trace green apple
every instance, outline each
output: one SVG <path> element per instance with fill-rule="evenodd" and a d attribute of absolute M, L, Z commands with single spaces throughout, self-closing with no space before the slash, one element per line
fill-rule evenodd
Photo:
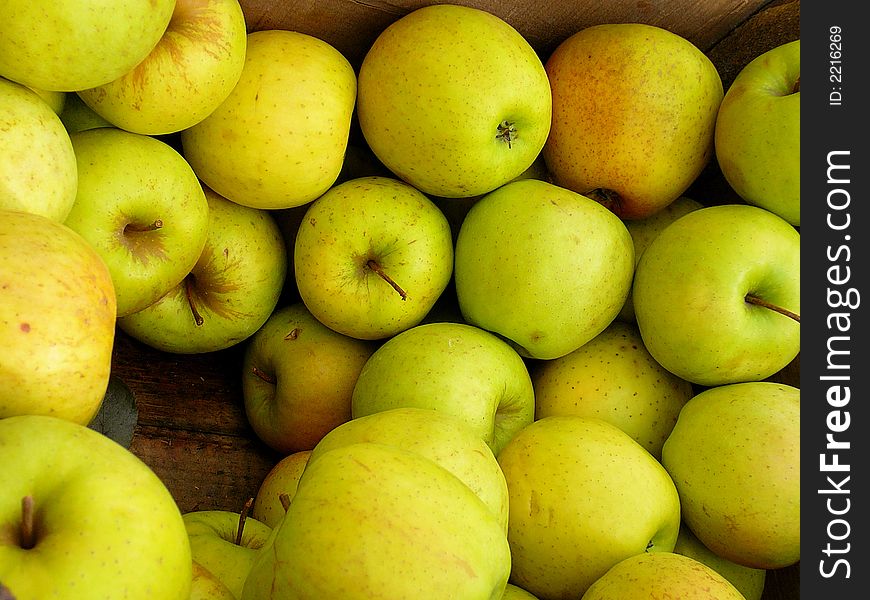
<path fill-rule="evenodd" d="M 156 301 L 185 278 L 199 259 L 208 233 L 208 205 L 202 186 L 190 166 L 178 152 L 166 143 L 155 138 L 108 127 L 82 130 L 70 136 L 78 163 L 78 181 L 77 196 L 65 223 L 91 243 L 109 267 L 116 291 L 118 316 L 122 317 L 142 309 Z"/>
<path fill-rule="evenodd" d="M 242 205 L 268 209 L 286 208 L 305 204 L 319 197 L 333 184 L 340 172 L 349 136 L 356 95 L 356 75 L 346 58 L 332 46 L 317 38 L 298 32 L 274 29 L 250 32 L 247 37 L 245 61 L 238 82 L 225 100 L 206 118 L 181 132 L 181 141 L 184 153 L 198 175 L 207 185 L 222 195 Z"/>
<path fill-rule="evenodd" d="M 623 222 L 613 213 L 592 199 L 541 180 L 526 179 L 509 183 L 488 194 L 472 207 L 461 226 L 455 248 L 455 285 L 461 312 L 467 322 L 496 333 L 511 341 L 523 356 L 541 359 L 552 359 L 569 353 L 599 334 L 616 317 L 630 290 L 634 269 L 633 241 Z"/>
<path fill-rule="evenodd" d="M 114 127 L 111 123 L 95 112 L 85 104 L 78 94 L 70 93 L 64 103 L 64 107 L 59 116 L 65 128 L 70 135 L 79 131 L 101 127 Z"/>
<path fill-rule="evenodd" d="M 509 489 L 509 523 L 508 532 L 512 561 L 511 582 L 543 599 L 579 598 L 589 586 L 615 564 L 632 555 L 672 550 L 678 534 L 680 519 L 680 502 L 673 481 L 659 462 L 623 431 L 601 419 L 577 416 L 551 416 L 536 420 L 514 436 L 498 455 Z"/>
<path fill-rule="evenodd" d="M 299 450 L 283 457 L 272 467 L 261 483 L 255 496 L 251 514 L 257 520 L 272 528 L 276 527 L 285 514 L 288 506 L 296 492 L 299 480 L 306 466 L 312 450 Z"/>
<path fill-rule="evenodd" d="M 109 600 L 187 600 L 190 592 L 192 555 L 181 514 L 166 486 L 144 462 L 120 445 L 96 431 L 64 419 L 39 415 L 22 415 L 0 419 L 0 529 L 0 579 L 15 599 L 78 600 L 85 597 Z"/>
<path fill-rule="evenodd" d="M 276 600 L 286 598 L 342 598 L 348 600 L 366 600 L 377 597 L 429 599 L 460 598 L 471 600 L 498 600 L 503 593 L 510 571 L 510 552 L 502 524 L 472 490 L 450 472 L 416 452 L 378 443 L 356 443 L 330 450 L 306 467 L 288 512 L 256 559 L 245 584 L 241 600 Z"/>
<path fill-rule="evenodd" d="M 78 92 L 83 101 L 97 113 L 118 127 L 141 134 L 156 135 L 174 133 L 192 126 L 206 117 L 224 101 L 239 80 L 245 60 L 247 27 L 239 0 L 176 0 L 172 17 L 161 39 L 150 53 L 131 70 L 111 82 Z"/>
<path fill-rule="evenodd" d="M 651 355 L 668 370 L 693 383 L 708 386 L 763 379 L 779 371 L 795 358 L 800 349 L 800 235 L 793 226 L 767 210 L 744 204 L 725 204 L 695 210 L 676 220 L 656 237 L 644 251 L 636 268 L 632 295 L 636 319 L 644 342 Z"/>
<path fill-rule="evenodd" d="M 680 494 L 684 521 L 703 544 L 716 554 L 738 564 L 759 569 L 774 569 L 792 565 L 800 559 L 800 389 L 780 383 L 755 381 L 717 386 L 697 394 L 685 405 L 673 430 L 663 448 L 662 463 L 672 477 Z"/>
<path fill-rule="evenodd" d="M 352 414 L 355 419 L 389 409 L 404 407 L 426 408 L 451 414 L 466 422 L 475 434 L 496 453 L 520 430 L 533 421 L 535 407 L 534 389 L 525 362 L 513 348 L 497 336 L 472 325 L 448 322 L 433 322 L 415 326 L 388 339 L 375 351 L 363 367 L 353 389 Z"/>
<path fill-rule="evenodd" d="M 76 197 L 77 185 L 77 170 L 75 154 L 68 134 L 57 114 L 36 92 L 14 82 L 0 78 L 0 209 L 20 210 L 41 215 L 62 223 L 71 209 Z"/>
<path fill-rule="evenodd" d="M 268 446 L 285 455 L 302 450 L 311 450 L 326 433 L 351 418 L 351 401 L 354 386 L 363 366 L 376 348 L 371 342 L 350 337 L 330 329 L 317 320 L 302 302 L 277 308 L 249 341 L 243 358 L 241 380 L 243 401 L 247 419 L 255 433 Z"/>
<path fill-rule="evenodd" d="M 557 415 L 575 415 L 601 418 L 623 430 L 655 457 L 660 460 L 662 447 L 677 420 L 680 411 L 694 393 L 691 383 L 676 376 L 665 369 L 649 354 L 635 325 L 615 320 L 600 334 L 576 350 L 560 358 L 536 363 L 530 368 L 534 389 L 536 418 Z"/>
<path fill-rule="evenodd" d="M 397 447 L 421 454 L 452 473 L 476 493 L 493 513 L 506 531 L 508 518 L 508 495 L 506 481 L 494 454 L 481 437 L 460 417 L 433 409 L 402 407 L 387 410 L 356 418 L 337 427 L 326 435 L 314 448 L 307 462 L 312 465 L 322 455 L 332 449 L 360 442 L 378 443 Z"/>
<path fill-rule="evenodd" d="M 687 39 L 663 28 L 641 23 L 614 23 L 586 27 L 562 41 L 544 64 L 551 82 L 553 102 L 553 126 L 542 152 L 556 183 L 600 201 L 624 219 L 642 218 L 653 214 L 682 195 L 701 173 L 713 157 L 715 120 L 723 95 L 723 84 L 716 68 L 707 56 Z"/>
<path fill-rule="evenodd" d="M 448 285 L 453 271 L 453 244 L 449 224 L 441 211 L 419 190 L 395 178 L 373 176 L 356 178 L 335 186 L 311 204 L 297 230 L 294 249 L 295 281 L 302 300 L 314 316 L 327 326 L 348 336 L 371 340 L 387 338 L 419 323 Z"/>
<path fill-rule="evenodd" d="M 682 600 L 744 600 L 742 594 L 725 578 L 709 567 L 693 558 L 670 552 L 640 553 L 627 558 L 615 565 L 592 585 L 580 600 L 648 600 L 652 598 L 678 598 Z"/>
<path fill-rule="evenodd" d="M 235 598 L 239 598 L 246 578 L 259 550 L 264 546 L 271 533 L 271 528 L 244 513 L 225 510 L 193 510 L 182 515 L 189 541 L 192 559 L 200 564 L 229 589 Z"/>
<path fill-rule="evenodd" d="M 640 219 L 626 220 L 625 224 L 632 238 L 635 252 L 635 265 L 638 263 L 643 252 L 653 239 L 673 221 L 687 213 L 703 207 L 701 203 L 685 196 L 681 196 L 674 201 L 650 216 Z M 632 323 L 636 322 L 633 303 L 633 296 L 630 290 L 628 296 L 616 319 Z"/>
<path fill-rule="evenodd" d="M 142 61 L 159 41 L 171 19 L 176 0 L 79 0 L 75 2 L 59 2 L 55 0 L 4 0 L 4 18 L 0 24 L 0 76 L 46 91 L 74 91 L 101 85 L 122 76 Z"/>
<path fill-rule="evenodd" d="M 47 414 L 86 425 L 96 415 L 108 387 L 115 333 L 116 297 L 108 268 L 94 249 L 79 235 L 64 225 L 46 217 L 30 213 L 0 209 L 0 359 L 0 419 L 21 414 Z"/>
<path fill-rule="evenodd" d="M 287 273 L 288 261 L 285 243 L 277 224 L 269 212 L 236 204 L 203 187 L 208 207 L 207 237 L 200 256 L 191 270 L 181 281 L 156 301 L 143 309 L 118 318 L 118 325 L 125 333 L 153 347 L 166 352 L 190 354 L 218 351 L 240 343 L 258 331 L 271 315 L 278 302 Z"/>
<path fill-rule="evenodd" d="M 443 4 L 418 8 L 395 21 L 376 38 L 364 58 L 359 73 L 358 117 L 363 136 L 376 155 L 394 174 L 428 194 L 449 197 L 463 197 L 484 194 L 515 178 L 530 166 L 541 151 L 550 129 L 551 101 L 549 82 L 540 59 L 530 44 L 511 25 L 491 13 L 471 7 Z"/>
<path fill-rule="evenodd" d="M 741 69 L 729 87 L 718 111 L 715 134 L 715 153 L 721 172 L 734 191 L 746 202 L 770 210 L 796 227 L 800 224 L 800 39 L 774 47 L 756 57 Z"/>
<path fill-rule="evenodd" d="M 765 585 L 767 570 L 743 566 L 717 555 L 701 543 L 688 526 L 683 523 L 680 528 L 679 534 L 673 552 L 690 557 L 706 565 L 724 577 L 741 592 L 746 600 L 761 600 Z"/>
<path fill-rule="evenodd" d="M 195 560 L 193 562 L 193 573 L 189 600 L 236 600 L 236 596 L 218 578 Z"/>

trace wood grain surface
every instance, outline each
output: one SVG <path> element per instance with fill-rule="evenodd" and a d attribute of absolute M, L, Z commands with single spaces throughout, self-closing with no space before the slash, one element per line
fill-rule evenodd
<path fill-rule="evenodd" d="M 255 495 L 262 479 L 280 458 L 257 439 L 246 421 L 239 382 L 244 343 L 224 351 L 201 355 L 185 356 L 160 353 L 117 331 L 112 374 L 127 385 L 137 401 L 139 416 L 130 449 L 147 463 L 166 484 L 183 512 L 202 509 L 240 510 L 247 499 Z M 720 71 L 726 88 L 741 67 L 755 56 L 779 44 L 799 37 L 800 1 L 641 0 L 628 2 L 462 2 L 469 5 L 486 6 L 516 26 L 544 56 L 557 42 L 586 25 L 604 22 L 646 22 L 666 27 L 690 39 L 705 51 Z M 395 19 L 425 2 L 272 1 L 241 0 L 249 30 L 273 28 L 293 29 L 317 35 L 336 46 L 356 65 L 378 32 Z M 704 203 L 721 203 L 735 198 L 713 163 L 692 187 L 689 195 Z M 769 573 L 764 600 L 793 600 L 799 597 L 799 569 L 797 565 Z M 799 360 L 777 375 L 777 379 L 799 386 Z"/>
<path fill-rule="evenodd" d="M 543 55 L 548 55 L 558 43 L 588 25 L 604 23 L 636 22 L 662 26 L 689 39 L 703 50 L 710 48 L 741 23 L 769 4 L 771 0 L 714 0 L 558 1 L 515 1 L 457 0 L 451 3 L 486 9 L 511 24 Z M 422 0 L 374 1 L 322 0 L 241 0 L 249 30 L 272 29 L 290 29 L 317 36 L 335 46 L 356 66 L 378 34 L 393 21 L 412 10 L 433 3 Z"/>

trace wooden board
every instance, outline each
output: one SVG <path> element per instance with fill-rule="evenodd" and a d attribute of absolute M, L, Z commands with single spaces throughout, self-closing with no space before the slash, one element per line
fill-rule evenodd
<path fill-rule="evenodd" d="M 256 438 L 245 417 L 240 384 L 242 347 L 196 356 L 175 356 L 153 350 L 118 330 L 114 349 L 113 376 L 120 378 L 130 389 L 136 401 L 139 415 L 130 449 L 147 463 L 165 483 L 183 512 L 202 509 L 241 510 L 246 499 L 255 495 L 260 483 L 279 457 Z"/>
<path fill-rule="evenodd" d="M 769 4 L 770 0 L 657 0 L 587 2 L 559 2 L 458 0 L 452 3 L 487 9 L 514 26 L 543 55 L 548 55 L 558 43 L 582 28 L 598 23 L 639 22 L 665 27 L 687 38 L 704 50 L 708 49 L 760 9 Z M 272 29 L 289 29 L 317 36 L 336 46 L 356 67 L 379 32 L 396 19 L 414 9 L 432 3 L 420 0 L 407 0 L 394 2 L 333 0 L 291 0 L 278 2 L 271 0 L 241 0 L 249 30 Z"/>

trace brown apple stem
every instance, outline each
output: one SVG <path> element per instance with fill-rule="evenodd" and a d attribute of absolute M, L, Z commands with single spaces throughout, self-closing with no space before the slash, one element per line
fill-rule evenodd
<path fill-rule="evenodd" d="M 366 266 L 380 276 L 385 281 L 399 294 L 403 301 L 407 299 L 407 294 L 383 269 L 379 263 L 373 259 L 369 259 Z"/>
<path fill-rule="evenodd" d="M 34 548 L 36 542 L 35 538 L 34 515 L 34 501 L 32 495 L 27 495 L 22 498 L 21 507 L 21 521 L 20 536 L 21 534 L 20 544 L 23 549 L 28 550 Z"/>
<path fill-rule="evenodd" d="M 769 309 L 786 316 L 800 323 L 800 315 L 791 311 L 762 299 L 750 293 L 745 296 L 745 301 L 748 303 L 763 307 Z"/>
<path fill-rule="evenodd" d="M 125 226 L 125 231 L 134 232 L 143 232 L 154 231 L 163 228 L 163 223 L 161 219 L 157 219 L 151 223 L 143 225 L 134 223 L 130 223 Z"/>
<path fill-rule="evenodd" d="M 245 523 L 254 501 L 254 497 L 250 497 L 245 503 L 240 513 L 236 535 L 235 542 L 236 545 L 241 545 L 243 537 Z"/>
<path fill-rule="evenodd" d="M 202 326 L 204 322 L 203 318 L 199 312 L 194 301 L 192 287 L 193 289 L 193 283 L 189 275 L 184 282 L 186 298 L 195 322 L 196 326 Z"/>
<path fill-rule="evenodd" d="M 263 371 L 254 365 L 252 368 L 252 373 L 259 378 L 264 381 L 272 385 L 276 384 L 276 378 Z"/>
<path fill-rule="evenodd" d="M 498 124 L 496 139 L 506 142 L 509 149 L 511 149 L 513 140 L 517 139 L 518 135 L 517 130 L 514 124 L 506 120 Z"/>
<path fill-rule="evenodd" d="M 285 512 L 289 509 L 291 499 L 288 493 L 279 493 L 279 500 Z"/>
<path fill-rule="evenodd" d="M 617 215 L 620 214 L 620 207 L 622 202 L 622 198 L 618 192 L 605 188 L 597 188 L 588 192 L 586 196 L 602 205 L 609 210 Z"/>

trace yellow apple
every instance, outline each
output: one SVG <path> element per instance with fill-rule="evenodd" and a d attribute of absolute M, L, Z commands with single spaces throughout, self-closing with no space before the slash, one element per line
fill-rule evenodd
<path fill-rule="evenodd" d="M 209 207 L 202 185 L 182 155 L 167 143 L 156 138 L 111 127 L 101 127 L 80 131 L 70 136 L 78 163 L 78 183 L 76 199 L 64 223 L 90 242 L 109 267 L 116 288 L 118 317 L 134 313 L 154 303 L 183 280 L 198 261 L 207 240 L 209 219 Z"/>
<path fill-rule="evenodd" d="M 325 435 L 312 452 L 307 464 L 313 464 L 326 452 L 334 448 L 361 442 L 371 442 L 389 445 L 419 453 L 452 473 L 476 493 L 503 525 L 506 530 L 508 517 L 508 495 L 506 481 L 494 454 L 485 442 L 470 425 L 460 417 L 433 409 L 410 407 L 390 409 L 353 419 L 337 427 Z"/>
<path fill-rule="evenodd" d="M 63 418 L 83 425 L 89 423 L 97 412 L 108 387 L 116 322 L 116 297 L 110 273 L 106 265 L 89 243 L 67 226 L 42 216 L 24 212 L 0 210 L 0 357 L 0 419 L 20 414 L 42 414 Z"/>
<path fill-rule="evenodd" d="M 327 432 L 351 418 L 353 388 L 363 367 L 376 347 L 370 342 L 349 337 L 330 329 L 314 317 L 304 304 L 300 302 L 275 309 L 265 323 L 251 338 L 245 350 L 242 362 L 241 384 L 245 414 L 255 434 L 270 447 L 285 455 L 303 450 L 311 450 Z"/>
<path fill-rule="evenodd" d="M 181 513 L 166 486 L 142 460 L 114 441 L 88 427 L 62 419 L 39 415 L 21 415 L 0 419 L 0 535 L 0 597 L 22 600 L 80 600 L 87 598 L 106 600 L 189 600 L 192 574 L 192 554 Z"/>
<path fill-rule="evenodd" d="M 342 598 L 348 600 L 366 600 L 377 597 L 443 600 L 447 598 L 498 600 L 503 593 L 510 571 L 510 552 L 502 524 L 473 491 L 450 472 L 416 452 L 378 443 L 360 442 L 328 450 L 306 467 L 289 510 L 255 559 L 244 586 L 241 600 L 279 600 L 287 598 Z"/>
<path fill-rule="evenodd" d="M 715 571 L 697 560 L 683 555 L 667 552 L 642 553 L 625 559 L 613 567 L 593 584 L 581 598 L 581 600 L 649 600 L 653 598 L 678 598 L 682 600 L 745 600 L 741 593 L 726 579 Z"/>
<path fill-rule="evenodd" d="M 800 389 L 788 385 L 764 381 L 731 384 L 710 388 L 696 395 L 685 405 L 673 430 L 663 448 L 662 463 L 674 480 L 680 495 L 683 520 L 702 543 L 714 553 L 735 563 L 759 569 L 777 569 L 796 563 L 800 558 L 801 491 L 800 484 Z"/>
<path fill-rule="evenodd" d="M 33 90 L 0 77 L 0 209 L 20 210 L 41 215 L 62 223 L 70 211 L 75 200 L 78 182 L 76 158 L 69 135 L 59 117 L 45 101 Z"/>
<path fill-rule="evenodd" d="M 761 600 L 765 585 L 767 571 L 737 564 L 714 553 L 697 538 L 688 526 L 683 523 L 680 527 L 678 538 L 673 551 L 678 554 L 685 555 L 701 562 L 714 570 L 727 579 L 742 593 L 746 600 Z"/>
<path fill-rule="evenodd" d="M 257 332 L 272 314 L 278 302 L 287 273 L 287 252 L 281 232 L 269 211 L 242 206 L 218 195 L 212 190 L 203 186 L 208 208 L 208 220 L 206 240 L 196 263 L 180 282 L 148 307 L 118 318 L 118 327 L 129 335 L 161 351 L 188 354 L 214 352 L 239 344 Z"/>
<path fill-rule="evenodd" d="M 50 91 L 75 91 L 101 85 L 120 77 L 141 62 L 158 42 L 170 21 L 176 0 L 78 0 L 74 2 L 51 0 L 3 0 L 3 18 L 0 22 L 0 75 L 32 87 Z"/>
<path fill-rule="evenodd" d="M 192 563 L 192 575 L 191 590 L 189 600 L 237 600 L 230 589 L 213 574 L 195 560 Z"/>
<path fill-rule="evenodd" d="M 153 50 L 129 72 L 106 84 L 77 92 L 83 101 L 98 114 L 118 127 L 137 133 L 156 135 L 178 132 L 197 123 L 209 115 L 230 93 L 239 79 L 245 61 L 246 27 L 243 12 L 238 0 L 176 0 L 173 15 L 165 32 Z"/>
<path fill-rule="evenodd" d="M 505 474 L 509 492 L 509 517 L 508 536 L 512 559 L 511 582 L 544 600 L 579 598 L 592 583 L 618 562 L 632 555 L 672 550 L 678 534 L 680 519 L 680 502 L 673 481 L 658 461 L 620 429 L 600 419 L 580 416 L 552 416 L 537 420 L 516 434 L 497 456 Z"/>
<path fill-rule="evenodd" d="M 701 50 L 686 39 L 663 28 L 637 23 L 591 25 L 565 39 L 550 56 L 545 65 L 551 82 L 553 102 L 553 125 L 542 153 L 556 183 L 600 201 L 622 218 L 633 219 L 649 216 L 678 198 L 700 174 L 713 156 L 716 114 L 723 96 L 723 85 L 715 66 Z"/>
<path fill-rule="evenodd" d="M 416 188 L 396 178 L 371 176 L 353 179 L 334 186 L 309 206 L 297 230 L 293 252 L 296 287 L 304 303 L 316 318 L 330 328 L 349 336 L 369 340 L 385 339 L 418 324 L 429 311 L 450 283 L 453 267 L 453 245 L 449 223 L 444 215 L 431 200 Z"/>
<path fill-rule="evenodd" d="M 231 591 L 235 598 L 239 598 L 246 578 L 258 552 L 264 547 L 271 533 L 271 528 L 251 517 L 247 513 L 213 509 L 211 510 L 194 510 L 183 514 L 182 518 L 188 537 L 192 559 L 206 569 Z"/>
<path fill-rule="evenodd" d="M 537 157 L 550 130 L 551 98 L 547 76 L 540 59 L 528 41 L 507 22 L 484 10 L 449 3 L 415 9 L 387 27 L 373 43 L 360 66 L 358 110 L 359 122 L 364 137 L 378 158 L 395 174 L 427 194 L 449 197 L 467 197 L 486 193 L 520 175 Z"/>
<path fill-rule="evenodd" d="M 312 450 L 301 450 L 283 457 L 272 467 L 261 483 L 255 496 L 251 514 L 257 520 L 272 528 L 276 527 L 286 512 L 286 506 L 292 499 L 296 492 L 299 480 L 306 466 Z"/>
<path fill-rule="evenodd" d="M 539 362 L 531 368 L 534 390 L 536 419 L 554 415 L 577 415 L 601 418 L 625 431 L 657 459 L 661 458 L 661 449 L 677 420 L 680 410 L 694 393 L 691 384 L 666 370 L 649 354 L 635 325 L 615 320 L 599 335 L 569 354 L 553 360 Z"/>
<path fill-rule="evenodd" d="M 342 168 L 356 97 L 356 75 L 346 58 L 332 46 L 317 38 L 302 33 L 282 30 L 263 30 L 249 33 L 246 42 L 246 57 L 239 80 L 229 95 L 208 117 L 180 133 L 184 154 L 204 183 L 226 198 L 246 206 L 269 209 L 287 208 L 308 203 L 321 195 L 335 182 Z"/>

